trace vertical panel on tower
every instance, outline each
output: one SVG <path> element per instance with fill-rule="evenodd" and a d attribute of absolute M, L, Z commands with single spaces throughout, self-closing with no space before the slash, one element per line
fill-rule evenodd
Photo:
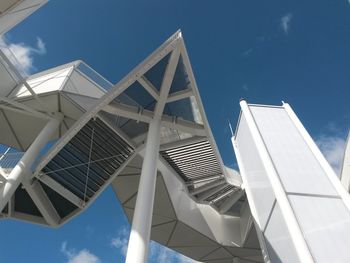
<path fill-rule="evenodd" d="M 348 200 L 339 191 L 339 187 L 334 182 L 333 174 L 326 169 L 322 159 L 315 153 L 314 142 L 305 136 L 305 130 L 285 106 L 278 107 L 274 106 L 248 105 L 248 110 L 242 111 L 233 143 L 252 213 L 264 238 L 265 243 L 271 262 L 302 262 L 294 239 L 290 238 L 293 234 L 288 226 L 288 218 L 281 208 L 281 204 L 276 196 L 276 188 L 281 187 L 293 212 L 294 216 L 314 262 L 348 262 L 350 258 L 350 251 L 347 246 L 350 242 L 350 213 L 347 204 Z M 270 163 L 280 183 L 279 185 L 272 181 L 268 173 L 271 172 L 266 163 L 266 158 L 263 158 L 259 147 L 263 147 L 267 151 Z M 263 141 L 263 146 L 257 146 L 257 138 Z M 246 120 L 249 113 L 250 123 Z M 252 133 L 253 128 L 259 133 Z"/>

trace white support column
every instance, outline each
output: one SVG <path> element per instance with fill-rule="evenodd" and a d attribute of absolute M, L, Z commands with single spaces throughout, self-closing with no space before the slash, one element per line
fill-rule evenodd
<path fill-rule="evenodd" d="M 14 168 L 11 172 L 7 178 L 7 182 L 1 190 L 0 188 L 0 211 L 4 210 L 3 209 L 10 199 L 19 185 L 26 173 L 30 173 L 30 170 L 40 151 L 50 139 L 54 132 L 56 132 L 58 128 L 60 123 L 60 119 L 51 119 L 46 125 L 33 142 L 28 149 L 21 159 Z"/>
<path fill-rule="evenodd" d="M 275 167 L 258 128 L 253 116 L 247 103 L 245 100 L 241 100 L 240 105 L 250 131 L 259 154 L 261 158 L 273 191 L 276 199 L 281 211 L 288 230 L 293 243 L 300 261 L 306 263 L 314 263 L 314 261 L 296 217 L 294 213 L 285 191 L 284 190 L 282 183 L 278 175 Z"/>
<path fill-rule="evenodd" d="M 157 164 L 159 151 L 161 120 L 152 120 L 150 123 L 147 138 L 145 153 L 145 157 L 143 162 L 138 191 L 136 204 L 133 219 L 126 258 L 126 263 L 142 263 L 147 262 L 148 248 L 149 244 L 151 227 L 156 181 Z"/>

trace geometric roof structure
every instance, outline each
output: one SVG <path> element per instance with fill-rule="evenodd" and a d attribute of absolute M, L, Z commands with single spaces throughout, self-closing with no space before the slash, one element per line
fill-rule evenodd
<path fill-rule="evenodd" d="M 108 185 L 112 184 L 128 218 L 132 219 L 149 123 L 156 115 L 161 115 L 160 145 L 156 194 L 151 235 L 152 239 L 197 260 L 208 262 L 231 262 L 234 257 L 241 258 L 245 262 L 262 261 L 258 240 L 249 215 L 249 209 L 238 173 L 225 167 L 222 162 L 205 115 L 182 36 L 179 30 L 115 86 L 110 83 L 81 61 L 74 62 L 30 76 L 24 83 L 8 86 L 1 107 L 1 125 L 8 128 L 0 135 L 0 142 L 22 151 L 27 149 L 54 112 L 61 112 L 63 120 L 51 137 L 51 141 L 41 152 L 32 167 L 29 186 L 20 184 L 2 213 L 4 217 L 14 218 L 56 227 L 70 220 L 89 206 Z M 0 163 L 12 163 L 22 153 L 15 153 L 4 155 Z M 169 90 L 164 92 L 165 83 L 169 83 Z M 2 63 L 9 67 L 9 60 Z M 159 112 L 160 104 L 165 111 Z"/>
<path fill-rule="evenodd" d="M 2 109 L 0 113 L 0 121 L 2 129 L 0 136 L 0 143 L 17 149 L 20 151 L 25 151 L 45 125 L 48 119 L 47 115 L 34 113 L 33 110 L 41 113 L 46 111 L 51 113 L 60 112 L 63 114 L 64 118 L 57 133 L 51 139 L 53 140 L 61 137 L 82 114 L 93 105 L 94 100 L 101 97 L 105 92 L 101 84 L 95 84 L 87 74 L 99 76 L 94 71 L 81 61 L 77 61 L 48 70 L 31 76 L 26 80 L 26 84 L 30 86 L 36 95 L 34 96 L 20 80 L 16 79 L 12 69 L 0 57 L 0 66 L 7 69 L 0 71 L 2 80 L 7 79 L 9 84 L 3 85 L 0 95 L 4 100 L 0 102 Z M 8 100 L 14 100 L 20 104 L 14 105 L 10 105 Z M 20 108 L 20 106 L 32 109 L 30 112 Z M 106 82 L 104 86 L 113 84 Z"/>
<path fill-rule="evenodd" d="M 0 35 L 5 33 L 28 16 L 45 4 L 49 0 L 2 0 L 0 3 Z"/>
<path fill-rule="evenodd" d="M 348 262 L 350 254 L 347 247 L 350 235 L 350 198 L 347 191 L 349 184 L 349 142 L 347 143 L 341 176 L 344 187 L 287 102 L 280 106 L 249 104 L 241 99 L 241 113 L 235 134 L 231 139 L 241 173 L 224 166 L 207 120 L 181 32 L 179 30 L 119 82 L 113 85 L 83 62 L 76 61 L 27 77 L 16 69 L 12 52 L 0 46 L 0 143 L 10 147 L 0 155 L 0 218 L 21 220 L 57 228 L 85 211 L 108 186 L 112 187 L 128 219 L 132 224 L 126 262 L 146 262 L 149 238 L 195 260 L 214 263 L 291 262 Z M 7 0 L 0 3 L 0 35 L 46 2 L 38 0 Z"/>

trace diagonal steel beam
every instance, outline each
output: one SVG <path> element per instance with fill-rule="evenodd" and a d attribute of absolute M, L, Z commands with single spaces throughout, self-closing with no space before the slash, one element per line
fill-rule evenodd
<path fill-rule="evenodd" d="M 44 218 L 50 226 L 54 226 L 54 227 L 58 226 L 59 223 L 61 218 L 60 217 L 58 213 L 49 199 L 46 193 L 38 181 L 39 180 L 34 180 L 34 183 L 29 183 L 26 179 L 22 182 L 27 192 L 33 201 Z"/>
<path fill-rule="evenodd" d="M 138 80 L 138 81 L 146 90 L 154 99 L 158 101 L 160 96 L 158 91 L 157 90 L 153 85 L 145 76 L 141 76 Z"/>
<path fill-rule="evenodd" d="M 159 99 L 156 105 L 154 115 L 154 119 L 160 119 L 162 115 L 167 99 L 175 73 L 178 63 L 180 56 L 180 50 L 178 46 L 176 46 L 174 50 L 173 50 L 169 59 L 169 61 L 165 71 L 160 90 L 160 94 Z"/>

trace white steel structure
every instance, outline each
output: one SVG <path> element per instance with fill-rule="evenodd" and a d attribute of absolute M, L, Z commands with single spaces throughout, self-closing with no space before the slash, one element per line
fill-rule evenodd
<path fill-rule="evenodd" d="M 260 241 L 265 255 L 273 262 L 348 262 L 350 258 L 350 252 L 346 244 L 350 244 L 350 196 L 342 186 L 336 175 L 288 104 L 285 103 L 281 106 L 249 105 L 244 101 L 240 101 L 242 111 L 233 143 L 255 224 L 262 234 Z"/>
<path fill-rule="evenodd" d="M 146 262 L 149 239 L 153 240 L 196 260 L 213 263 L 296 262 L 348 262 L 350 256 L 347 249 L 350 233 L 349 197 L 318 149 L 288 105 L 274 106 L 248 105 L 245 101 L 241 102 L 242 112 L 233 142 L 241 174 L 224 166 L 206 118 L 182 35 L 179 30 L 117 84 L 113 85 L 80 60 L 27 77 L 22 76 L 13 65 L 5 50 L 0 52 L 0 143 L 11 147 L 0 155 L 0 214 L 4 219 L 11 218 L 57 227 L 67 222 L 89 206 L 107 186 L 112 186 L 132 226 L 126 262 Z M 33 4 L 38 2 L 26 0 L 21 2 Z"/>
<path fill-rule="evenodd" d="M 346 143 L 344 155 L 343 162 L 340 175 L 342 184 L 349 193 L 350 189 L 350 131 L 347 139 L 347 143 Z"/>

